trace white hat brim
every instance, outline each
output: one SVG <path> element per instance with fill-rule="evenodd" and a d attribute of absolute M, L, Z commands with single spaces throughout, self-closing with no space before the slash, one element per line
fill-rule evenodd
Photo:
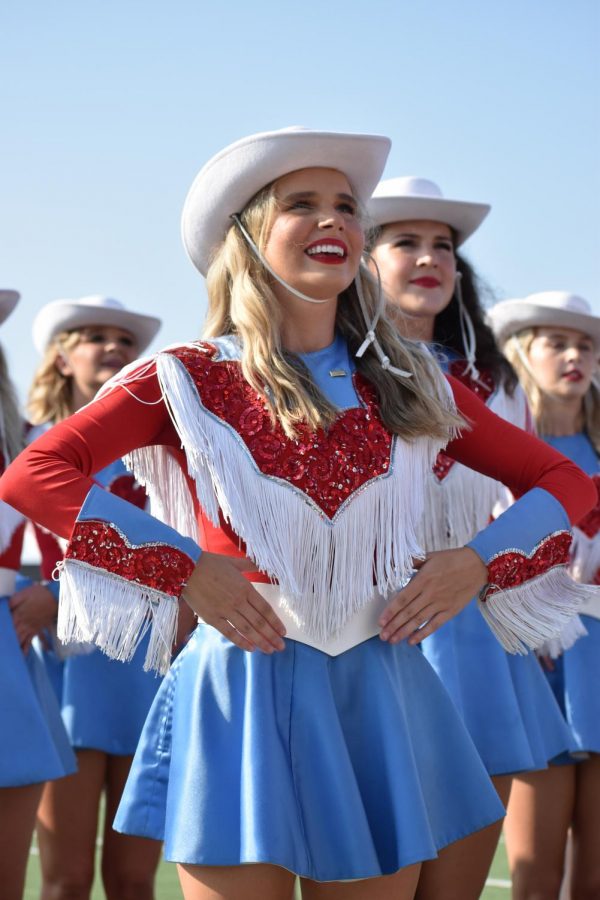
<path fill-rule="evenodd" d="M 285 129 L 252 135 L 227 147 L 211 159 L 197 175 L 187 195 L 182 216 L 182 235 L 185 248 L 194 265 L 205 275 L 214 251 L 222 241 L 232 223 L 231 215 L 241 212 L 259 191 L 277 179 L 294 171 L 311 167 L 338 169 L 346 176 L 357 199 L 365 204 L 382 174 L 391 144 L 387 137 L 376 135 L 322 132 L 307 130 Z"/>
<path fill-rule="evenodd" d="M 488 320 L 498 342 L 501 347 L 510 337 L 530 328 L 556 326 L 578 331 L 592 338 L 596 346 L 600 348 L 600 318 L 563 309 L 528 302 L 524 300 L 506 300 L 497 304 L 488 311 Z"/>
<path fill-rule="evenodd" d="M 4 322 L 11 314 L 16 306 L 20 298 L 20 293 L 15 290 L 7 289 L 0 289 L 0 324 Z"/>
<path fill-rule="evenodd" d="M 443 223 L 451 227 L 456 234 L 456 246 L 460 246 L 477 230 L 490 211 L 491 206 L 486 204 L 431 197 L 383 197 L 371 197 L 368 206 L 368 212 L 375 225 L 381 226 L 404 221 L 423 220 Z"/>
<path fill-rule="evenodd" d="M 32 328 L 33 341 L 38 353 L 43 354 L 55 336 L 61 332 L 74 330 L 87 326 L 102 325 L 120 328 L 129 332 L 134 336 L 138 345 L 137 352 L 141 354 L 154 338 L 162 324 L 160 319 L 124 309 L 108 307 L 85 305 L 72 300 L 58 300 L 48 304 L 41 309 L 34 320 Z"/>

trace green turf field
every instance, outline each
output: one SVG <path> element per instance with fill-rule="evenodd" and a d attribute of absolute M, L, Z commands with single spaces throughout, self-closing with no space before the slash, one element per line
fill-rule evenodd
<path fill-rule="evenodd" d="M 503 844 L 500 844 L 490 875 L 489 883 L 482 895 L 482 900 L 509 900 L 510 895 L 507 864 Z M 181 900 L 182 896 L 179 888 L 175 865 L 163 861 L 159 868 L 156 885 L 156 900 Z M 25 900 L 38 900 L 40 887 L 39 866 L 39 859 L 33 846 L 28 869 L 26 888 L 24 896 Z M 92 895 L 92 900 L 104 900 L 104 893 L 97 880 Z"/>

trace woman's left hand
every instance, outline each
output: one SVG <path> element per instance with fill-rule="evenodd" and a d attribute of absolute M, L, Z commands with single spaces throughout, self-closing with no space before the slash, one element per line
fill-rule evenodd
<path fill-rule="evenodd" d="M 425 560 L 415 561 L 415 566 L 419 571 L 404 588 L 395 594 L 378 621 L 382 628 L 380 638 L 393 644 L 405 639 L 412 645 L 417 644 L 462 610 L 487 582 L 487 567 L 474 550 L 465 547 L 460 549 L 440 551 L 428 554 Z"/>

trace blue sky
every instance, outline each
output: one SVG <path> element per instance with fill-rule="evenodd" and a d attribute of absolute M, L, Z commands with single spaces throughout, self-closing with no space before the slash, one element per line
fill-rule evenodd
<path fill-rule="evenodd" d="M 22 291 L 21 303 L 0 334 L 22 397 L 37 361 L 29 330 L 37 308 L 54 299 L 100 292 L 115 296 L 133 308 L 164 316 L 165 324 L 155 346 L 198 335 L 205 311 L 204 284 L 185 256 L 179 236 L 179 217 L 186 192 L 200 166 L 222 146 L 248 133 L 296 124 L 319 128 L 385 133 L 394 140 L 385 176 L 417 174 L 437 180 L 447 196 L 491 202 L 492 214 L 464 249 L 500 299 L 546 289 L 568 289 L 586 296 L 600 313 L 600 4 L 595 0 L 477 0 L 383 0 L 313 3 L 164 0 L 76 0 L 4 0 L 0 7 L 2 139 L 0 143 L 0 285 Z"/>

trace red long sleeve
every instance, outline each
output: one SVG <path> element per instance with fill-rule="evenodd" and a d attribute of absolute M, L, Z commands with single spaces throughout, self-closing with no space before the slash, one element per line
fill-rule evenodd
<path fill-rule="evenodd" d="M 503 483 L 518 497 L 534 487 L 542 488 L 554 496 L 564 508 L 571 522 L 575 523 L 596 504 L 596 490 L 592 481 L 580 468 L 542 441 L 496 416 L 476 395 L 454 378 L 448 376 L 459 411 L 471 425 L 470 430 L 466 430 L 447 446 L 447 454 L 461 463 L 477 470 Z"/>
<path fill-rule="evenodd" d="M 163 401 L 154 369 L 151 375 L 125 389 L 118 387 L 42 435 L 21 453 L 7 470 L 0 482 L 0 496 L 30 518 L 56 534 L 68 538 L 85 497 L 94 483 L 90 476 L 133 449 L 154 444 L 170 446 L 181 457 L 180 443 Z"/>

